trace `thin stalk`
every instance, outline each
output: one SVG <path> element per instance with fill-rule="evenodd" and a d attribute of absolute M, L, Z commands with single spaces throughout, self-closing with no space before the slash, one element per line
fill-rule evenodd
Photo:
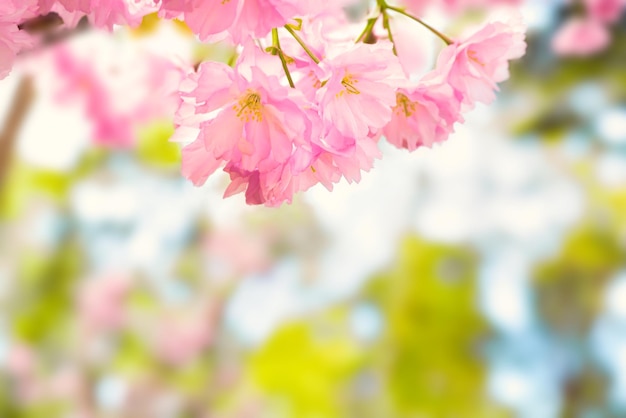
<path fill-rule="evenodd" d="M 296 88 L 289 70 L 285 56 L 281 48 L 277 29 L 273 27 L 272 32 L 272 39 L 273 45 L 276 49 L 278 55 L 281 61 L 282 66 L 291 88 Z"/>
<path fill-rule="evenodd" d="M 289 32 L 300 45 L 309 56 L 316 64 L 320 64 L 320 59 L 313 53 L 299 36 L 289 25 L 284 25 L 285 29 Z"/>
<path fill-rule="evenodd" d="M 392 32 L 390 25 L 389 16 L 386 10 L 387 9 L 382 9 L 383 21 L 383 25 L 386 29 L 387 30 L 389 39 L 392 44 L 393 48 L 393 54 L 398 55 L 396 46 Z"/>
<path fill-rule="evenodd" d="M 367 22 L 366 26 L 362 32 L 359 36 L 355 41 L 355 43 L 358 43 L 366 40 L 372 31 L 380 15 L 379 15 L 374 18 L 371 18 L 367 20 Z"/>
<path fill-rule="evenodd" d="M 451 38 L 442 33 L 431 26 L 417 17 L 412 15 L 401 9 L 396 7 L 392 6 L 385 5 L 384 9 L 388 9 L 394 11 L 407 17 L 419 23 L 426 28 L 436 35 L 441 39 L 448 45 L 455 43 Z"/>

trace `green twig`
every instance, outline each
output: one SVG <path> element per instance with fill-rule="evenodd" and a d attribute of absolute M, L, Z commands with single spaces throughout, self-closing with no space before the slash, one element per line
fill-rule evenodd
<path fill-rule="evenodd" d="M 390 25 L 389 15 L 388 14 L 386 10 L 387 9 L 382 9 L 383 21 L 383 25 L 385 29 L 386 29 L 388 33 L 389 39 L 393 46 L 393 54 L 398 55 L 396 46 L 392 32 Z"/>
<path fill-rule="evenodd" d="M 387 9 L 394 11 L 407 17 L 419 23 L 436 35 L 444 41 L 448 45 L 455 43 L 451 38 L 442 33 L 431 26 L 417 17 L 410 14 L 403 10 L 403 9 L 392 6 L 390 6 L 386 5 L 382 8 L 384 14 L 384 10 Z"/>
<path fill-rule="evenodd" d="M 294 30 L 293 28 L 286 24 L 285 28 L 294 38 L 300 45 L 309 56 L 316 64 L 320 64 L 320 59 L 311 51 L 305 43 L 300 37 Z"/>
<path fill-rule="evenodd" d="M 272 31 L 272 42 L 277 54 L 281 61 L 282 66 L 291 88 L 296 88 L 289 70 L 285 56 L 281 48 L 277 30 L 275 27 Z"/>
<path fill-rule="evenodd" d="M 381 15 L 379 15 L 374 18 L 371 18 L 367 20 L 367 22 L 366 26 L 362 32 L 359 36 L 355 41 L 355 43 L 358 43 L 362 41 L 365 43 L 372 32 L 374 27 L 380 16 Z"/>

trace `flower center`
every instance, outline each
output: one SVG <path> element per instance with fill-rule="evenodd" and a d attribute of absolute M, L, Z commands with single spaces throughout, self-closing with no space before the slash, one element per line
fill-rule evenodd
<path fill-rule="evenodd" d="M 240 119 L 245 122 L 249 122 L 253 121 L 260 122 L 262 121 L 262 112 L 263 106 L 261 102 L 261 96 L 257 92 L 247 91 L 246 93 L 238 102 L 233 108 Z"/>
<path fill-rule="evenodd" d="M 483 67 L 485 66 L 485 63 L 480 60 L 477 55 L 476 51 L 472 50 L 469 50 L 467 54 L 470 59 L 471 60 Z"/>
<path fill-rule="evenodd" d="M 401 93 L 397 93 L 396 96 L 397 103 L 395 108 L 397 113 L 404 114 L 407 118 L 414 114 L 417 109 L 418 103 L 412 101 L 405 95 Z"/>
<path fill-rule="evenodd" d="M 349 94 L 360 94 L 360 91 L 354 85 L 358 83 L 358 79 L 355 79 L 353 75 L 346 73 L 341 82 L 345 89 L 338 92 L 336 96 L 341 97 L 346 92 Z"/>

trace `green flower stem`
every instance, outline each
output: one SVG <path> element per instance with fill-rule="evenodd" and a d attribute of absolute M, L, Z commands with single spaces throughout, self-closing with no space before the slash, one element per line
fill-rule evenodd
<path fill-rule="evenodd" d="M 396 46 L 392 32 L 390 25 L 389 17 L 388 13 L 386 9 L 382 9 L 381 11 L 383 18 L 383 25 L 386 30 L 387 30 L 389 39 L 393 46 L 393 54 L 398 55 Z"/>
<path fill-rule="evenodd" d="M 294 38 L 300 45 L 309 56 L 316 64 L 320 64 L 320 59 L 313 53 L 299 36 L 294 30 L 293 28 L 286 24 L 285 28 Z"/>
<path fill-rule="evenodd" d="M 371 18 L 367 20 L 367 22 L 366 26 L 363 31 L 355 41 L 355 43 L 358 43 L 362 41 L 364 42 L 369 36 L 372 32 L 374 27 L 380 16 L 381 15 L 379 15 L 374 18 Z"/>
<path fill-rule="evenodd" d="M 281 61 L 282 66 L 291 88 L 296 88 L 289 70 L 285 56 L 281 48 L 277 30 L 275 27 L 272 31 L 272 42 Z"/>
<path fill-rule="evenodd" d="M 449 37 L 434 28 L 425 22 L 415 16 L 408 13 L 403 9 L 392 6 L 387 5 L 384 0 L 380 0 L 381 8 L 383 12 L 388 9 L 403 15 L 419 23 L 426 28 L 443 40 L 448 46 L 455 42 Z"/>

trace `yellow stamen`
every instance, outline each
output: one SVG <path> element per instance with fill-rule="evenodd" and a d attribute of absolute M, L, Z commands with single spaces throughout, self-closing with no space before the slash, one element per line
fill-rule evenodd
<path fill-rule="evenodd" d="M 483 67 L 485 66 L 485 63 L 484 63 L 478 58 L 477 53 L 473 50 L 469 50 L 467 54 L 470 59 L 478 64 Z"/>
<path fill-rule="evenodd" d="M 401 93 L 397 93 L 396 97 L 397 101 L 396 108 L 395 106 L 395 111 L 401 114 L 403 113 L 406 117 L 409 117 L 415 113 L 419 104 L 417 102 L 413 102 L 405 95 Z"/>
<path fill-rule="evenodd" d="M 247 91 L 245 95 L 241 98 L 237 104 L 233 106 L 233 110 L 237 111 L 237 115 L 242 121 L 247 122 L 255 121 L 256 122 L 261 122 L 263 118 L 262 111 L 263 107 L 260 96 L 257 92 Z"/>
<path fill-rule="evenodd" d="M 344 86 L 345 90 L 342 90 L 336 94 L 337 97 L 341 97 L 346 92 L 349 94 L 360 94 L 360 91 L 354 85 L 358 83 L 358 79 L 355 79 L 353 75 L 346 73 L 346 74 L 340 83 Z"/>

